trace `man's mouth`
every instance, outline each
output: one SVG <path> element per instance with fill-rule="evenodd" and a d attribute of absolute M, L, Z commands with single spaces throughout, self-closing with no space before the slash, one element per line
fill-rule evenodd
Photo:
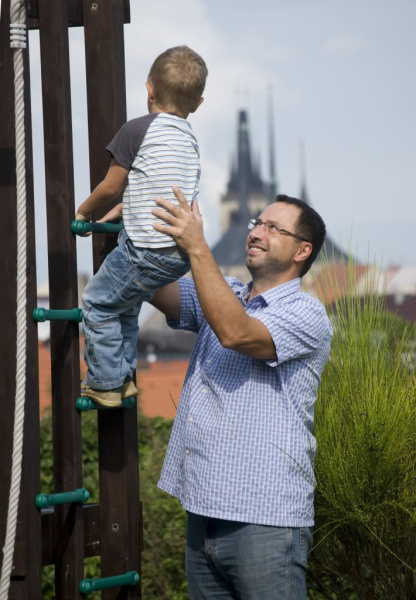
<path fill-rule="evenodd" d="M 249 246 L 249 252 L 252 253 L 261 253 L 265 252 L 265 249 L 258 246 L 250 245 Z"/>

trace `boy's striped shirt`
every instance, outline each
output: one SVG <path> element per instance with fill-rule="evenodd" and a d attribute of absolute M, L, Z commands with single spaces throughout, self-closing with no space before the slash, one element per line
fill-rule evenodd
<path fill-rule="evenodd" d="M 110 154 L 121 166 L 129 170 L 128 180 L 123 196 L 123 221 L 127 234 L 136 247 L 158 248 L 176 246 L 172 237 L 156 231 L 152 226 L 156 221 L 163 222 L 152 215 L 151 210 L 156 207 L 155 198 L 163 197 L 177 204 L 177 200 L 172 191 L 172 185 L 180 187 L 189 204 L 197 196 L 200 171 L 199 148 L 190 124 L 186 119 L 166 113 L 152 113 L 127 122 L 119 131 L 107 147 Z"/>

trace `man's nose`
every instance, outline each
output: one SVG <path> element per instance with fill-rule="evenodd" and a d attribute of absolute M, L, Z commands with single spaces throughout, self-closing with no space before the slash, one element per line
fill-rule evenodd
<path fill-rule="evenodd" d="M 250 240 L 261 239 L 264 237 L 265 232 L 265 228 L 261 225 L 254 228 L 249 232 L 248 237 Z"/>

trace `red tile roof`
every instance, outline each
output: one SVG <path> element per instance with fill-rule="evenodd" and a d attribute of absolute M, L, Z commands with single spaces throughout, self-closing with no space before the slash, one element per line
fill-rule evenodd
<path fill-rule="evenodd" d="M 140 391 L 139 405 L 144 414 L 149 417 L 158 416 L 174 419 L 188 364 L 187 360 L 181 361 L 160 361 L 138 368 L 136 375 L 137 385 Z M 51 359 L 49 349 L 43 342 L 39 342 L 38 348 L 39 358 L 39 395 L 40 413 L 51 404 Z M 86 369 L 84 361 L 81 355 L 80 360 L 81 377 L 85 376 Z M 80 342 L 82 346 L 82 336 Z"/>

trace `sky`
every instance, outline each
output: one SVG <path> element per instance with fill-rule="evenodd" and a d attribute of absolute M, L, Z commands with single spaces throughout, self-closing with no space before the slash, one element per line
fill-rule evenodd
<path fill-rule="evenodd" d="M 260 0 L 256 3 L 246 0 L 159 0 L 157 5 L 131 0 L 131 24 L 125 25 L 127 116 L 129 120 L 147 112 L 145 82 L 153 59 L 168 47 L 186 44 L 202 55 L 209 69 L 203 104 L 189 119 L 200 145 L 202 172 L 199 198 L 207 240 L 212 246 L 219 238 L 219 204 L 221 195 L 225 193 L 237 139 L 237 113 L 242 108 L 248 111 L 252 151 L 259 163 L 264 180 L 268 180 L 268 88 L 273 88 L 273 111 L 276 157 L 276 170 L 279 192 L 298 197 L 304 173 L 311 204 L 324 217 L 330 238 L 364 262 L 374 261 L 385 267 L 402 264 L 416 264 L 414 244 L 416 219 L 416 95 L 415 80 L 416 38 L 414 31 L 416 20 L 416 2 L 409 0 Z M 88 148 L 83 29 L 73 27 L 70 31 L 70 49 L 76 207 L 89 195 Z M 35 192 L 38 283 L 47 279 L 45 208 L 42 139 L 42 120 L 38 32 L 30 32 L 33 135 L 35 147 Z M 92 273 L 91 238 L 77 238 L 79 272 Z"/>

